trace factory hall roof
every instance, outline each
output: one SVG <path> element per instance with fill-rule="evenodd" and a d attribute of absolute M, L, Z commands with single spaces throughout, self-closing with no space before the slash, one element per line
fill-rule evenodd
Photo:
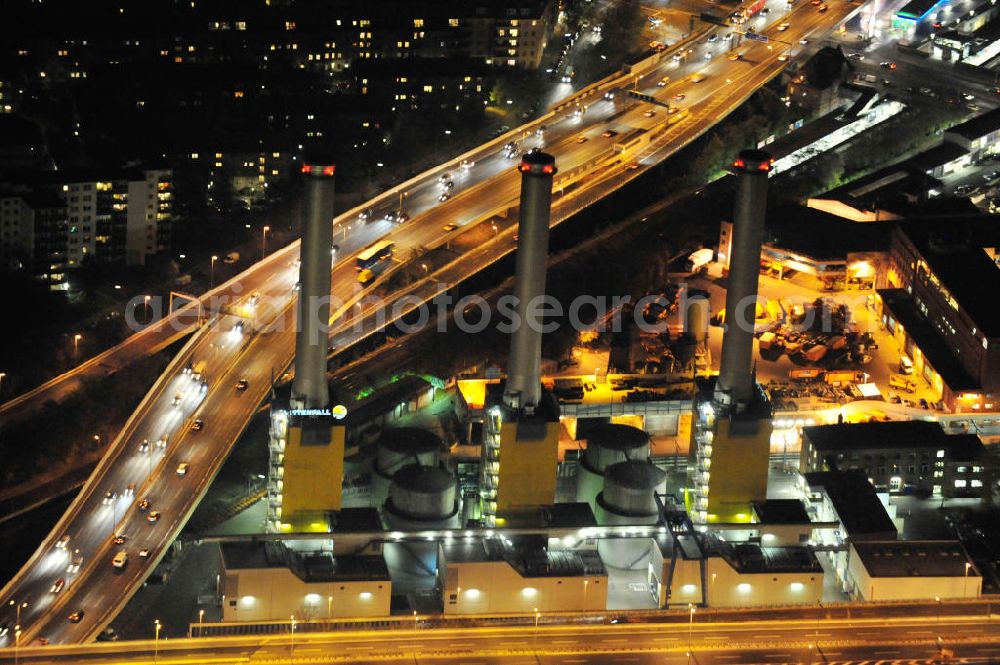
<path fill-rule="evenodd" d="M 807 524 L 811 522 L 802 502 L 797 499 L 768 499 L 770 500 L 752 502 L 752 508 L 760 524 L 770 525 L 783 524 Z"/>
<path fill-rule="evenodd" d="M 1000 107 L 974 117 L 947 130 L 945 134 L 954 134 L 970 140 L 974 140 L 985 136 L 993 132 L 1000 130 Z"/>
<path fill-rule="evenodd" d="M 478 538 L 474 539 L 458 539 L 443 541 L 440 546 L 446 562 L 450 564 L 469 563 L 505 562 L 525 578 L 540 577 L 564 577 L 606 575 L 606 570 L 596 550 L 549 550 L 544 545 L 547 539 L 528 538 L 505 541 L 500 538 Z"/>
<path fill-rule="evenodd" d="M 891 538 L 896 536 L 897 530 L 864 472 L 858 468 L 853 470 L 806 473 L 804 477 L 811 490 L 822 487 L 830 501 L 843 526 L 846 536 L 856 540 L 864 537 Z"/>
<path fill-rule="evenodd" d="M 848 450 L 883 449 L 904 448 L 949 448 L 949 437 L 937 422 L 916 421 L 901 421 L 833 424 L 827 425 L 805 426 L 802 432 L 814 449 L 821 453 Z"/>
<path fill-rule="evenodd" d="M 764 547 L 751 543 L 741 543 L 723 551 L 722 556 L 731 565 L 742 574 L 768 573 L 809 572 L 822 573 L 822 568 L 814 553 L 810 549 L 803 547 Z"/>
<path fill-rule="evenodd" d="M 979 574 L 959 541 L 955 540 L 944 541 L 877 541 L 855 542 L 851 544 L 870 576 L 883 578 L 902 577 L 951 577 L 978 576 Z"/>

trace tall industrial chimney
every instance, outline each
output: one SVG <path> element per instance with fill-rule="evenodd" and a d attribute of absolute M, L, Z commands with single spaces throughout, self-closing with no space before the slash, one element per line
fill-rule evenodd
<path fill-rule="evenodd" d="M 522 175 L 521 185 L 519 229 L 519 245 L 517 254 L 514 293 L 517 299 L 515 310 L 521 323 L 512 335 L 504 402 L 509 408 L 533 410 L 541 400 L 541 387 L 540 364 L 542 333 L 526 323 L 530 303 L 545 294 L 551 199 L 554 175 L 557 171 L 554 156 L 541 152 L 531 152 L 524 156 L 519 167 Z"/>
<path fill-rule="evenodd" d="M 300 249 L 300 289 L 297 306 L 296 350 L 291 400 L 293 408 L 306 409 L 324 409 L 330 406 L 329 392 L 326 378 L 327 338 L 330 304 L 332 230 L 335 166 L 329 161 L 307 160 L 301 167 L 305 180 L 305 196 L 302 224 L 302 237 Z"/>
<path fill-rule="evenodd" d="M 768 153 L 758 150 L 744 150 L 733 165 L 738 177 L 732 236 L 732 244 L 725 307 L 726 322 L 722 348 L 720 372 L 715 391 L 715 401 L 734 407 L 737 412 L 743 409 L 752 396 L 753 382 L 751 367 L 761 247 L 763 242 L 767 184 L 772 161 Z"/>

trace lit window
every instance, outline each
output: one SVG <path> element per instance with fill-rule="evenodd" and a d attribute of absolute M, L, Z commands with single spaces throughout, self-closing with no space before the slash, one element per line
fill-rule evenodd
<path fill-rule="evenodd" d="M 954 486 L 957 488 L 965 488 L 967 485 L 967 481 L 963 479 L 958 479 L 954 481 Z"/>
<path fill-rule="evenodd" d="M 938 450 L 936 453 L 936 457 L 939 458 L 943 458 L 945 455 L 945 451 L 943 450 Z"/>
<path fill-rule="evenodd" d="M 449 18 L 449 26 L 452 27 L 458 27 L 459 25 L 459 19 L 455 18 L 451 18 L 450 20 Z"/>

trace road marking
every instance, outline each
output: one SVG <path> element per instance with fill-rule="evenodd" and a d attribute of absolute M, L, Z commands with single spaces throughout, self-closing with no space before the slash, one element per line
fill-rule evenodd
<path fill-rule="evenodd" d="M 577 643 L 577 640 L 552 640 L 551 643 L 554 644 L 573 644 Z"/>
<path fill-rule="evenodd" d="M 765 659 L 766 658 L 781 658 L 790 657 L 791 654 L 783 653 L 779 653 L 777 654 L 764 654 Z"/>
<path fill-rule="evenodd" d="M 676 637 L 661 637 L 657 638 L 653 638 L 653 641 L 679 641 L 680 638 Z"/>
<path fill-rule="evenodd" d="M 896 650 L 876 650 L 872 652 L 875 655 L 896 655 L 900 654 L 900 651 Z"/>
<path fill-rule="evenodd" d="M 916 635 L 923 634 L 934 634 L 934 631 L 910 630 L 912 631 L 907 631 L 908 634 L 912 634 Z"/>
<path fill-rule="evenodd" d="M 759 635 L 755 635 L 751 636 L 755 639 L 770 638 L 779 638 L 780 636 L 776 634 L 763 634 Z"/>
<path fill-rule="evenodd" d="M 716 660 L 730 660 L 737 659 L 740 657 L 736 655 L 720 655 L 715 657 Z"/>
<path fill-rule="evenodd" d="M 618 643 L 630 641 L 626 638 L 617 638 L 615 639 L 607 639 L 603 640 L 604 642 L 611 643 Z"/>

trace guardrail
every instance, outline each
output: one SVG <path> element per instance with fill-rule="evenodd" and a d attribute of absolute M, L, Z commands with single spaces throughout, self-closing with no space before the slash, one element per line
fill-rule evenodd
<path fill-rule="evenodd" d="M 193 349 L 200 340 L 202 330 L 194 335 L 162 372 L 123 426 L 109 448 L 60 519 L 28 560 L 4 586 L 0 592 L 0 598 L 11 598 L 11 590 L 23 581 L 24 576 L 38 564 L 40 558 L 53 548 L 57 539 L 65 533 L 70 522 L 77 517 L 81 505 L 93 491 L 113 462 L 117 460 L 123 452 L 128 441 L 134 433 L 136 425 L 141 416 L 145 414 L 154 398 L 160 396 L 165 385 L 188 360 Z M 95 557 L 91 557 L 80 576 L 97 563 Z"/>

